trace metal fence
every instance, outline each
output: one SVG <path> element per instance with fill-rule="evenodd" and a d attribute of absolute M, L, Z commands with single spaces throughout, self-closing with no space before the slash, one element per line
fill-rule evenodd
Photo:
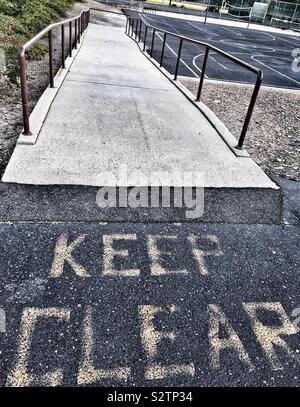
<path fill-rule="evenodd" d="M 266 16 L 266 21 L 270 21 L 270 25 L 277 26 L 282 28 L 286 28 L 295 29 L 300 31 L 300 4 L 295 4 L 286 2 L 278 1 L 272 1 L 270 2 Z"/>
<path fill-rule="evenodd" d="M 268 18 L 283 18 L 281 19 L 287 18 L 295 21 L 299 21 L 300 23 L 300 4 L 291 3 L 287 2 L 271 0 L 269 5 L 267 13 Z"/>

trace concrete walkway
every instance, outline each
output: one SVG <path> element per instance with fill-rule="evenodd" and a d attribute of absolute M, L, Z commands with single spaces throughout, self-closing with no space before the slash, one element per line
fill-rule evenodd
<path fill-rule="evenodd" d="M 237 158 L 201 113 L 142 55 L 135 43 L 124 34 L 125 17 L 106 14 L 102 25 L 90 25 L 82 47 L 52 105 L 35 145 L 17 145 L 3 178 L 3 182 L 8 182 L 39 185 L 89 185 L 93 186 L 114 185 L 113 179 L 107 172 L 118 173 L 121 164 L 127 164 L 129 174 L 140 169 L 147 177 L 152 171 L 170 172 L 198 171 L 204 173 L 204 187 L 249 187 L 276 188 L 275 184 L 268 178 L 250 158 Z"/>

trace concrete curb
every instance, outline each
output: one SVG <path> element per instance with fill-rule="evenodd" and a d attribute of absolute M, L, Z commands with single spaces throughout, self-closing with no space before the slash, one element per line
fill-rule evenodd
<path fill-rule="evenodd" d="M 217 85 L 215 84 L 228 85 L 232 85 L 237 87 L 246 88 L 253 86 L 253 84 L 249 83 L 240 82 L 236 82 L 225 80 L 221 81 L 223 80 L 210 79 L 206 78 L 205 81 L 206 84 L 210 84 Z M 282 87 L 277 86 L 271 86 L 261 84 L 260 90 L 271 90 L 271 91 L 280 93 L 280 92 L 296 94 L 298 95 L 299 93 L 299 89 Z M 190 81 L 199 82 L 199 78 L 190 77 L 186 76 L 179 76 L 185 79 Z"/>
<path fill-rule="evenodd" d="M 163 207 L 160 203 L 159 207 L 108 207 L 102 208 L 97 205 L 97 195 L 101 187 L 73 185 L 30 185 L 11 183 L 0 183 L 0 222 L 76 222 L 145 223 L 163 223 L 167 222 L 200 223 L 256 224 L 282 224 L 282 194 L 280 189 L 260 188 L 204 188 L 204 210 L 199 217 L 189 219 L 186 215 L 187 206 L 175 207 L 173 200 L 174 188 L 170 188 L 171 201 L 169 207 Z M 151 191 L 149 187 L 141 187 L 149 192 L 147 196 L 151 197 Z"/>

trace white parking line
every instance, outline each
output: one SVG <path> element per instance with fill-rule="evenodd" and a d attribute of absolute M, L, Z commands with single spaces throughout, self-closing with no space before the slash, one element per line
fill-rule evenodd
<path fill-rule="evenodd" d="M 275 41 L 276 39 L 276 37 L 269 33 L 263 32 L 259 33 L 265 36 L 269 37 L 272 39 L 269 41 Z M 265 38 L 263 41 L 267 41 Z"/>
<path fill-rule="evenodd" d="M 182 35 L 182 33 L 174 28 L 174 25 L 172 25 L 168 23 L 163 19 L 163 24 L 164 24 L 170 27 L 173 32 L 174 30 L 177 34 Z"/>
<path fill-rule="evenodd" d="M 193 27 L 200 31 L 205 32 L 205 30 L 200 28 L 201 27 L 199 27 L 188 21 L 187 20 L 187 24 L 188 24 Z"/>
<path fill-rule="evenodd" d="M 202 73 L 202 69 L 200 69 L 196 63 L 196 60 L 200 57 L 204 55 L 204 53 L 202 53 L 198 55 L 193 58 L 193 66 L 198 70 L 199 70 L 200 73 Z M 205 78 L 209 78 L 208 77 L 205 73 Z"/>
<path fill-rule="evenodd" d="M 230 52 L 235 55 L 240 54 L 250 57 L 254 61 L 280 76 L 300 86 L 300 81 L 293 78 L 275 69 L 259 59 L 265 57 L 278 58 L 280 57 L 276 57 L 277 50 L 276 49 L 267 45 L 252 44 L 246 43 L 236 42 L 225 39 L 214 40 L 210 38 L 210 42 L 217 43 L 221 43 L 229 45 L 245 51 L 245 53 L 239 52 Z M 260 32 L 263 37 L 263 42 L 283 41 L 294 46 L 300 46 L 295 40 L 295 42 L 288 37 L 288 39 L 283 38 L 272 33 Z M 190 21 L 185 21 L 185 23 L 191 27 L 191 30 L 198 30 L 199 32 L 220 37 L 221 33 L 211 33 L 209 29 L 205 29 L 197 26 Z M 163 24 L 171 28 L 172 32 L 182 35 L 181 30 L 185 28 L 179 25 L 177 30 L 172 23 L 168 23 L 165 19 L 161 19 Z M 192 60 L 192 65 L 200 74 L 202 71 L 197 64 L 197 60 L 204 54 L 201 53 L 194 56 Z M 242 39 L 247 40 L 247 36 L 237 32 L 236 30 L 222 26 L 222 29 L 226 30 L 236 35 Z M 227 71 L 231 70 L 236 71 L 235 69 L 231 69 L 219 62 L 216 58 L 212 57 L 212 60 L 216 63 L 223 69 Z M 200 76 L 186 63 L 181 59 L 182 64 L 196 77 Z M 168 48 L 173 54 L 177 56 L 177 54 L 170 45 L 166 44 Z M 151 20 L 157 22 L 157 19 L 151 17 Z M 253 52 L 261 52 L 261 54 L 253 54 Z M 282 59 L 289 60 L 288 58 L 280 58 Z M 162 37 L 158 35 L 161 41 Z M 250 38 L 248 42 L 252 42 Z M 269 56 L 265 54 L 269 52 Z M 206 74 L 205 78 L 209 78 Z M 189 29 L 186 25 L 186 30 Z"/>
<path fill-rule="evenodd" d="M 275 52 L 275 49 L 267 46 L 261 45 L 257 45 L 246 43 L 248 44 L 244 44 L 237 42 L 233 42 L 230 40 L 223 39 L 219 42 L 223 42 L 221 43 L 226 44 L 243 49 L 246 51 L 248 51 L 250 54 L 249 49 L 250 51 L 253 49 L 258 50 L 256 49 L 262 50 L 265 52 Z"/>
<path fill-rule="evenodd" d="M 215 59 L 215 58 L 211 56 L 211 58 L 214 62 L 218 64 L 225 70 L 230 70 L 226 68 L 228 67 L 226 67 L 221 63 Z"/>
<path fill-rule="evenodd" d="M 299 42 L 297 43 L 294 42 L 281 37 L 277 37 L 277 40 L 281 40 L 286 42 L 292 44 L 293 46 L 300 47 L 300 43 Z"/>
<path fill-rule="evenodd" d="M 273 71 L 279 75 L 284 77 L 293 82 L 298 83 L 296 84 L 300 85 L 300 82 L 292 78 L 287 75 L 284 74 L 271 67 L 257 59 L 255 58 L 258 57 L 270 57 L 272 58 L 274 56 L 261 55 L 257 54 L 259 55 L 252 55 L 251 58 L 252 59 L 258 63 Z M 285 58 L 280 58 L 283 59 L 287 59 Z"/>
<path fill-rule="evenodd" d="M 182 58 L 180 58 L 180 60 L 185 67 L 191 72 L 192 72 L 194 76 L 198 78 L 200 76 L 186 64 Z M 167 44 L 167 41 L 166 44 L 165 44 L 168 49 L 177 57 L 178 57 L 178 55 L 173 49 L 170 45 Z M 161 35 L 157 33 L 157 35 L 162 42 L 163 42 L 163 39 Z"/>
<path fill-rule="evenodd" d="M 210 30 L 206 29 L 205 30 L 188 21 L 187 22 L 187 23 L 198 30 L 202 32 L 207 33 L 210 35 L 214 35 L 218 36 L 219 34 L 211 32 Z"/>
<path fill-rule="evenodd" d="M 180 59 L 181 63 L 196 77 L 198 78 L 199 76 L 194 70 L 190 68 L 188 64 L 186 64 L 184 60 L 181 57 Z M 166 47 L 177 57 L 178 57 L 178 55 L 170 45 L 166 43 Z M 167 23 L 164 24 L 169 26 L 180 35 L 182 34 L 179 32 L 169 24 Z M 157 35 L 162 42 L 163 42 L 163 38 L 162 37 L 158 32 Z"/>
<path fill-rule="evenodd" d="M 239 37 L 245 38 L 245 37 L 242 33 L 238 32 L 237 32 L 226 27 L 221 27 L 224 29 L 238 36 Z"/>

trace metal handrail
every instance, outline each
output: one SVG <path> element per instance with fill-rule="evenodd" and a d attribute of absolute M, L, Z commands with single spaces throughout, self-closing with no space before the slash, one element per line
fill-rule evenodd
<path fill-rule="evenodd" d="M 242 149 L 245 138 L 257 98 L 263 77 L 263 72 L 259 69 L 232 55 L 210 44 L 189 37 L 183 36 L 151 25 L 140 15 L 136 17 L 127 16 L 125 33 L 133 38 L 135 33 L 135 39 L 137 42 L 141 42 L 142 23 L 145 25 L 145 32 L 143 42 L 143 52 L 146 52 L 146 41 L 148 30 L 152 30 L 152 38 L 149 56 L 152 58 L 155 38 L 155 33 L 158 32 L 164 33 L 163 41 L 160 59 L 160 67 L 163 66 L 164 53 L 167 36 L 172 36 L 180 39 L 175 70 L 174 78 L 175 82 L 177 79 L 181 58 L 182 47 L 184 41 L 196 44 L 205 47 L 205 51 L 196 101 L 199 102 L 200 100 L 203 87 L 207 63 L 210 50 L 215 52 L 255 74 L 256 74 L 256 80 L 254 88 L 248 108 L 242 130 L 236 148 L 238 149 Z"/>
<path fill-rule="evenodd" d="M 19 53 L 20 78 L 22 99 L 24 135 L 31 135 L 29 119 L 29 104 L 28 87 L 26 61 L 26 50 L 48 33 L 49 64 L 49 84 L 51 88 L 54 88 L 54 75 L 53 52 L 53 47 L 52 30 L 58 27 L 61 27 L 61 67 L 65 69 L 65 25 L 69 24 L 69 56 L 72 56 L 72 50 L 77 48 L 77 45 L 80 41 L 81 36 L 88 26 L 90 19 L 90 9 L 85 9 L 78 16 L 67 19 L 60 22 L 54 23 L 48 26 L 20 47 Z M 72 42 L 72 22 L 74 22 L 74 39 Z"/>

